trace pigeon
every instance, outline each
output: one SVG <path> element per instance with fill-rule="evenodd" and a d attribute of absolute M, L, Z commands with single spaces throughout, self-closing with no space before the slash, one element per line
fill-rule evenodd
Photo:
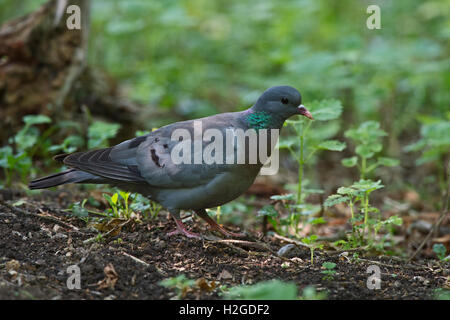
<path fill-rule="evenodd" d="M 238 130 L 245 132 L 253 130 L 258 138 L 265 130 L 268 145 L 272 130 L 281 130 L 285 120 L 294 115 L 301 115 L 313 120 L 311 113 L 303 106 L 300 92 L 290 86 L 275 86 L 266 90 L 249 109 L 243 111 L 224 113 L 193 120 L 182 121 L 167 125 L 148 134 L 134 138 L 108 148 L 58 155 L 53 158 L 70 168 L 52 175 L 31 181 L 29 185 L 29 189 L 42 189 L 70 183 L 110 184 L 123 190 L 139 193 L 160 204 L 168 210 L 176 225 L 176 230 L 168 234 L 182 234 L 189 238 L 203 238 L 190 230 L 181 222 L 180 210 L 189 210 L 194 212 L 214 229 L 227 237 L 241 237 L 245 234 L 231 232 L 215 222 L 207 213 L 206 209 L 216 207 L 232 201 L 250 188 L 264 163 L 260 161 L 249 161 L 250 153 L 258 149 L 249 143 L 244 146 L 244 161 L 237 161 L 237 147 L 232 145 L 231 151 L 225 150 L 227 135 L 235 139 L 234 133 Z M 198 148 L 204 152 L 212 142 L 205 138 L 206 132 L 213 132 L 217 148 L 209 154 L 217 161 L 211 161 L 211 157 L 199 158 Z M 268 157 L 273 149 L 273 146 L 266 146 Z"/>

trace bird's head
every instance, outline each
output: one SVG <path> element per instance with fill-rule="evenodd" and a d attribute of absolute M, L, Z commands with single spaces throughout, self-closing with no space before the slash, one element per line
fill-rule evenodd
<path fill-rule="evenodd" d="M 302 98 L 300 92 L 294 88 L 289 86 L 276 86 L 268 89 L 260 96 L 253 108 L 259 111 L 264 111 L 277 118 L 283 119 L 283 121 L 294 115 L 301 115 L 313 120 L 311 113 L 302 105 Z"/>

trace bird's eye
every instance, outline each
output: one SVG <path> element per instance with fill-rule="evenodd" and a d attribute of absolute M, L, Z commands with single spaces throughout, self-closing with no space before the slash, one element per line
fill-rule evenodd
<path fill-rule="evenodd" d="M 282 103 L 284 104 L 288 104 L 289 100 L 287 98 L 283 97 L 281 100 Z"/>

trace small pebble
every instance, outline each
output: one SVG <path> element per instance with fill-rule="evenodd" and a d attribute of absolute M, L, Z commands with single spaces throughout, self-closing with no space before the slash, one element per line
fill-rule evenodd
<path fill-rule="evenodd" d="M 294 247 L 295 249 L 295 245 L 293 244 L 288 244 L 279 249 L 277 253 L 279 255 L 277 256 L 285 257 Z"/>

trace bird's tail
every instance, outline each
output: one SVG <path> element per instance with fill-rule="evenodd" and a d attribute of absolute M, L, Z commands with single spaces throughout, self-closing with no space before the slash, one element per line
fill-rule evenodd
<path fill-rule="evenodd" d="M 70 169 L 65 171 L 31 181 L 29 184 L 29 189 L 41 189 L 48 188 L 64 184 L 71 183 L 85 182 L 96 176 L 94 176 L 88 173 L 74 169 Z"/>

